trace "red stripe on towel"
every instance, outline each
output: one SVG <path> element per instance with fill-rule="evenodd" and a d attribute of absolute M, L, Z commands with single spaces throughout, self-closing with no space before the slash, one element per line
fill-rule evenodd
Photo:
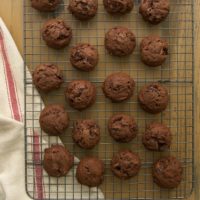
<path fill-rule="evenodd" d="M 2 58 L 3 58 L 5 66 L 5 70 L 7 79 L 7 83 L 9 91 L 9 95 L 12 109 L 13 114 L 13 118 L 18 121 L 22 121 L 22 117 L 21 116 L 19 104 L 17 95 L 16 90 L 14 79 L 12 74 L 10 65 L 7 54 L 6 47 L 5 47 L 3 34 L 1 28 L 0 31 L 0 46 L 2 54 Z"/>
<path fill-rule="evenodd" d="M 7 80 L 6 81 L 8 92 L 9 103 L 11 106 L 11 111 L 13 115 L 13 118 L 18 121 L 22 121 L 22 115 L 19 102 L 18 96 L 14 79 L 12 73 L 10 64 L 7 53 L 6 46 L 4 42 L 3 32 L 2 31 L 0 27 L 0 51 L 2 54 L 3 61 L 4 65 L 4 68 Z M 41 167 L 40 150 L 40 144 L 39 135 L 35 133 L 34 132 L 33 143 L 33 158 L 35 165 L 35 173 L 36 177 L 35 178 L 37 190 L 37 195 L 38 199 L 44 199 L 45 195 L 45 191 L 43 194 L 43 168 Z"/>
<path fill-rule="evenodd" d="M 34 138 L 33 145 L 34 145 L 33 148 L 33 157 L 35 169 L 35 178 L 37 190 L 37 193 L 38 199 L 44 199 L 43 188 L 43 167 L 42 169 L 41 164 L 40 153 L 41 155 L 40 148 L 40 144 L 39 135 L 35 133 L 34 132 L 33 140 Z"/>

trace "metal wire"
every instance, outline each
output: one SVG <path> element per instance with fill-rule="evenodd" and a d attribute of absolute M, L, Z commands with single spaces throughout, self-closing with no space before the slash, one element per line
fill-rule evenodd
<path fill-rule="evenodd" d="M 26 63 L 31 72 L 37 64 L 44 63 L 56 63 L 62 68 L 65 79 L 65 82 L 61 89 L 48 95 L 42 97 L 45 103 L 61 103 L 65 105 L 70 115 L 71 122 L 70 127 L 67 131 L 61 138 L 66 147 L 75 155 L 80 158 L 86 155 L 95 155 L 100 157 L 104 161 L 106 170 L 104 182 L 100 187 L 104 194 L 106 199 L 150 199 L 154 200 L 163 199 L 182 199 L 188 197 L 192 192 L 194 180 L 193 170 L 194 158 L 194 139 L 193 141 L 194 133 L 194 93 L 193 88 L 194 84 L 193 47 L 193 1 L 189 0 L 170 0 L 170 14 L 166 21 L 156 26 L 152 26 L 143 21 L 138 12 L 140 0 L 134 0 L 135 7 L 132 12 L 125 16 L 113 17 L 106 13 L 102 4 L 102 0 L 99 0 L 98 14 L 95 18 L 87 22 L 81 22 L 75 19 L 67 10 L 68 0 L 64 0 L 59 10 L 54 13 L 40 13 L 32 8 L 29 0 L 24 0 L 24 55 Z M 40 169 L 40 176 L 46 176 L 46 181 L 41 183 L 47 188 L 46 195 L 46 199 L 65 199 L 69 192 L 67 188 L 71 188 L 73 199 L 75 199 L 76 189 L 75 181 L 73 175 L 73 185 L 68 185 L 66 178 L 57 179 L 57 183 L 53 185 L 51 177 L 41 173 L 42 162 L 33 162 L 33 150 L 36 145 L 35 140 L 35 136 L 32 130 L 37 130 L 41 146 L 36 152 L 38 157 L 42 160 L 44 149 L 49 146 L 51 142 L 51 138 L 45 135 L 36 124 L 40 112 L 42 108 L 42 104 L 41 100 L 38 101 L 32 85 L 32 81 L 25 67 L 25 125 L 25 134 L 26 138 L 25 143 L 26 187 L 28 195 L 35 199 L 40 199 L 36 194 L 37 187 L 36 184 L 38 174 L 35 173 L 35 169 Z M 167 190 L 161 189 L 152 182 L 151 165 L 156 159 L 169 154 L 175 155 L 182 163 L 184 168 L 183 179 L 181 184 L 177 189 L 171 190 Z M 107 30 L 116 25 L 128 26 L 135 33 L 137 40 L 137 46 L 135 52 L 129 58 L 114 58 L 108 55 L 104 47 L 104 36 Z M 116 71 L 123 71 L 129 73 L 136 81 L 135 95 L 132 99 L 124 103 L 118 104 L 113 104 L 103 96 L 101 89 L 102 83 L 107 75 Z M 137 99 L 137 94 L 140 88 L 147 83 L 153 81 L 160 81 L 167 87 L 170 93 L 170 103 L 166 111 L 158 115 L 151 115 L 145 112 L 138 106 Z M 82 112 L 75 111 L 67 105 L 64 99 L 64 89 L 69 81 L 76 79 L 86 79 L 92 81 L 97 87 L 97 99 L 95 105 L 88 109 Z M 48 48 L 42 40 L 40 34 L 40 30 L 44 21 L 57 17 L 63 18 L 73 29 L 73 39 L 69 47 L 59 51 Z M 150 34 L 156 34 L 168 40 L 169 44 L 169 55 L 167 60 L 163 66 L 156 68 L 150 68 L 143 65 L 140 60 L 139 45 L 141 39 Z M 146 125 L 152 121 L 159 121 L 164 123 L 170 127 L 173 135 L 173 143 L 170 151 L 164 153 L 150 152 L 144 149 L 141 143 L 141 137 Z M 142 167 L 138 176 L 126 181 L 121 181 L 112 175 L 110 171 L 110 161 L 114 153 L 123 148 L 129 148 L 138 153 L 142 160 Z M 73 143 L 71 136 L 72 122 L 79 118 L 91 118 L 96 119 L 101 128 L 101 140 L 99 145 L 90 151 L 86 151 L 79 148 Z M 107 122 L 112 113 L 122 112 L 134 116 L 137 121 L 139 128 L 139 134 L 130 144 L 119 144 L 113 141 L 110 137 L 107 130 Z M 97 46 L 99 52 L 100 58 L 99 64 L 93 72 L 87 73 L 83 73 L 76 70 L 69 64 L 69 48 L 80 42 L 87 42 Z M 97 200 L 99 196 L 96 191 L 89 190 L 90 193 L 95 193 Z M 67 185 L 62 192 L 60 185 Z M 83 199 L 82 192 L 79 199 Z"/>

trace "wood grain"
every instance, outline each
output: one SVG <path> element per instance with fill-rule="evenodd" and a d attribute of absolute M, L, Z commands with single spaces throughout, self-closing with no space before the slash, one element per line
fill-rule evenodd
<path fill-rule="evenodd" d="M 195 47 L 195 81 L 195 102 L 194 100 L 195 108 L 195 162 L 195 188 L 193 193 L 189 199 L 192 200 L 199 200 L 200 198 L 200 185 L 199 181 L 200 173 L 200 144 L 199 146 L 200 138 L 199 134 L 200 124 L 200 103 L 198 102 L 200 98 L 200 92 L 199 94 L 200 84 L 200 79 L 199 81 L 200 73 L 199 67 L 200 63 L 200 55 L 199 57 L 200 51 L 200 11 L 199 13 L 200 5 L 200 0 L 195 0 L 194 3 L 195 7 L 194 12 L 195 23 L 194 28 L 195 43 L 194 41 Z M 2 17 L 11 33 L 21 53 L 23 52 L 23 13 L 22 0 L 1 0 L 0 12 L 0 16 Z"/>

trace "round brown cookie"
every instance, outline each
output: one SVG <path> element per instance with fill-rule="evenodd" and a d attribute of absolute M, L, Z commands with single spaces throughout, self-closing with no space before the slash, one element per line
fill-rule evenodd
<path fill-rule="evenodd" d="M 63 77 L 61 71 L 57 65 L 51 64 L 39 64 L 35 69 L 33 73 L 33 82 L 37 89 L 40 91 L 47 93 L 53 90 L 60 88 L 60 87 L 63 82 Z"/>
<path fill-rule="evenodd" d="M 169 4 L 169 0 L 141 0 L 141 2 L 139 10 L 140 14 L 142 15 L 144 19 L 152 24 L 157 24 L 164 20 L 167 16 L 168 16 L 170 8 Z"/>
<path fill-rule="evenodd" d="M 128 28 L 124 27 L 117 26 L 117 27 L 112 28 L 106 33 L 105 38 L 105 47 L 109 53 L 110 54 L 116 56 L 120 56 L 118 57 L 129 55 L 134 51 L 136 45 L 136 41 L 135 36 Z"/>
<path fill-rule="evenodd" d="M 98 1 L 96 0 L 70 0 L 69 2 L 69 6 L 68 8 L 70 11 L 77 19 L 82 20 L 87 20 L 92 18 L 96 15 L 98 7 Z"/>
<path fill-rule="evenodd" d="M 152 173 L 154 182 L 161 187 L 171 189 L 177 187 L 180 183 L 182 179 L 182 177 L 183 169 L 181 164 L 175 157 L 171 156 L 166 156 L 168 157 L 164 157 L 156 161 L 153 165 Z"/>
<path fill-rule="evenodd" d="M 95 102 L 96 98 L 96 87 L 91 82 L 84 80 L 74 80 L 68 84 L 65 94 L 66 98 L 68 101 L 71 107 L 75 108 L 73 109 L 81 110 L 85 109 L 89 107 Z"/>
<path fill-rule="evenodd" d="M 116 73 L 110 74 L 105 80 L 102 87 L 105 96 L 114 102 L 121 102 L 130 98 L 133 94 L 135 86 L 135 82 L 134 81 L 128 74 L 122 72 L 118 72 Z"/>
<path fill-rule="evenodd" d="M 129 150 L 123 150 L 121 151 L 120 151 L 114 155 L 111 161 L 111 169 L 114 175 L 121 179 L 128 179 L 138 174 L 141 166 L 141 161 L 138 155 Z"/>
<path fill-rule="evenodd" d="M 49 47 L 56 49 L 61 49 L 65 47 L 70 43 L 72 36 L 72 31 L 70 27 L 71 26 L 66 25 L 64 21 L 61 19 L 51 19 L 46 22 L 45 22 L 41 31 L 43 40 L 44 40 Z"/>
<path fill-rule="evenodd" d="M 32 7 L 40 11 L 44 12 L 48 12 L 55 11 L 58 7 L 61 2 L 61 0 L 31 0 L 31 3 Z"/>
<path fill-rule="evenodd" d="M 70 61 L 72 65 L 73 66 L 78 69 L 84 71 L 91 71 L 94 69 L 98 62 L 98 53 L 97 49 L 93 46 L 89 44 L 83 43 L 82 43 L 72 48 L 70 57 Z"/>
<path fill-rule="evenodd" d="M 168 90 L 162 85 L 158 83 L 151 83 L 147 85 L 146 85 L 140 90 L 138 98 L 139 102 L 144 111 L 154 114 L 155 114 L 159 113 L 165 110 L 169 102 L 169 97 Z"/>
<path fill-rule="evenodd" d="M 129 142 L 136 137 L 138 130 L 137 125 L 133 117 L 129 116 L 130 115 L 120 114 L 116 114 L 112 116 L 111 116 L 108 123 L 108 129 L 110 134 L 112 138 L 118 142 Z"/>
<path fill-rule="evenodd" d="M 78 165 L 76 173 L 76 177 L 79 183 L 83 185 L 89 186 L 90 187 L 94 187 L 98 186 L 103 182 L 104 176 L 104 165 L 102 161 L 95 157 L 93 157 L 89 156 L 91 157 L 86 157 L 82 159 Z"/>
<path fill-rule="evenodd" d="M 57 177 L 66 176 L 69 171 L 73 165 L 74 161 L 74 156 L 70 154 L 70 152 L 64 147 L 60 145 L 53 145 L 49 148 L 46 148 L 44 152 L 44 155 L 43 166 L 45 170 L 48 174 L 50 176 Z"/>
<path fill-rule="evenodd" d="M 163 151 L 169 149 L 171 144 L 172 137 L 171 132 L 169 128 L 163 124 L 155 122 L 151 123 L 152 124 L 147 125 L 145 132 L 143 136 L 142 141 L 145 147 L 150 150 L 159 151 Z"/>
<path fill-rule="evenodd" d="M 103 0 L 104 6 L 107 12 L 111 14 L 125 14 L 130 12 L 133 8 L 134 4 L 132 0 Z"/>
<path fill-rule="evenodd" d="M 140 47 L 141 59 L 143 62 L 145 64 L 152 67 L 156 67 L 162 65 L 165 61 L 167 57 L 168 53 L 168 44 L 166 40 L 162 39 L 158 36 L 146 36 L 141 42 Z"/>
<path fill-rule="evenodd" d="M 47 106 L 41 111 L 39 120 L 40 124 L 42 130 L 50 135 L 55 135 L 57 136 L 63 134 L 69 125 L 69 118 L 68 114 L 65 109 L 62 105 L 55 104 L 51 104 Z"/>
<path fill-rule="evenodd" d="M 100 128 L 98 124 L 93 120 L 89 119 L 84 119 L 86 120 L 78 120 L 74 122 L 74 124 L 72 132 L 72 137 L 75 143 L 79 145 L 81 147 L 85 149 L 90 149 L 97 145 L 100 140 Z"/>

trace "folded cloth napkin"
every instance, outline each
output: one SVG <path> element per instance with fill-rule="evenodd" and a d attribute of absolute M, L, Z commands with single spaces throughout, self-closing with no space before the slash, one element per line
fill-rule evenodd
<path fill-rule="evenodd" d="M 16 46 L 9 32 L 1 19 L 0 20 L 0 96 L 1 100 L 0 105 L 0 181 L 0 200 L 8 200 L 47 199 L 96 199 L 104 199 L 104 196 L 100 189 L 94 188 L 89 189 L 88 187 L 82 186 L 77 182 L 75 176 L 75 168 L 68 173 L 67 178 L 50 178 L 51 184 L 54 187 L 49 187 L 49 178 L 48 176 L 39 163 L 41 163 L 40 154 L 40 143 L 46 144 L 46 146 L 52 145 L 44 139 L 48 137 L 44 132 L 41 139 L 40 130 L 28 130 L 32 136 L 34 145 L 32 151 L 34 155 L 29 155 L 33 160 L 34 169 L 29 169 L 34 171 L 34 177 L 27 181 L 27 189 L 25 186 L 25 176 L 24 129 L 24 64 Z M 61 143 L 58 137 L 51 137 L 51 143 Z M 39 95 L 35 95 L 35 101 L 41 102 Z M 30 95 L 34 90 L 34 94 L 38 94 L 35 89 L 30 89 Z M 31 98 L 26 100 L 30 103 L 34 100 Z M 40 110 L 40 108 L 34 107 L 34 110 Z M 80 162 L 76 157 L 74 162 Z M 39 124 L 35 124 L 35 127 L 39 127 Z M 59 187 L 59 195 L 56 189 Z M 31 112 L 32 107 L 28 108 Z M 27 76 L 31 77 L 29 72 Z M 27 195 L 27 190 L 29 191 Z"/>

